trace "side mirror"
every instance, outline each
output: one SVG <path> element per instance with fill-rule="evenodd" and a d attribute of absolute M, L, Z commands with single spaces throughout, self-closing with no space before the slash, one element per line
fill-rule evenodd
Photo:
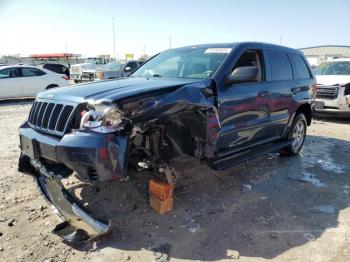
<path fill-rule="evenodd" d="M 127 67 L 123 70 L 126 72 L 129 72 L 133 69 L 131 67 Z"/>
<path fill-rule="evenodd" d="M 256 66 L 246 66 L 242 67 L 239 67 L 234 70 L 231 75 L 227 76 L 226 80 L 226 84 L 230 84 L 242 82 L 256 81 L 257 80 L 258 72 L 258 67 Z"/>

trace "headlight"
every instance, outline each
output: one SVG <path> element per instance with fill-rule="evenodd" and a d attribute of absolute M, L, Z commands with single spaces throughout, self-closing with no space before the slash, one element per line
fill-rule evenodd
<path fill-rule="evenodd" d="M 102 133 L 113 133 L 119 129 L 123 119 L 123 114 L 118 108 L 111 106 L 100 106 L 96 108 L 98 109 L 91 110 L 83 114 L 80 125 L 80 130 L 86 130 L 86 129 Z"/>
<path fill-rule="evenodd" d="M 104 79 L 104 73 L 101 71 L 97 71 L 95 74 L 97 79 L 102 80 Z"/>

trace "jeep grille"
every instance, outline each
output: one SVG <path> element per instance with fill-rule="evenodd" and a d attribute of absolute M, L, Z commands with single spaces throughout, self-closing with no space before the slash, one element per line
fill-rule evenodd
<path fill-rule="evenodd" d="M 32 107 L 28 118 L 28 122 L 32 128 L 36 129 L 43 132 L 52 134 L 62 136 L 68 131 L 70 121 L 72 117 L 74 110 L 74 105 L 68 104 L 58 103 L 54 103 L 50 101 L 35 101 Z"/>
<path fill-rule="evenodd" d="M 316 98 L 334 99 L 337 98 L 338 94 L 338 87 L 332 86 L 319 86 L 317 87 Z"/>

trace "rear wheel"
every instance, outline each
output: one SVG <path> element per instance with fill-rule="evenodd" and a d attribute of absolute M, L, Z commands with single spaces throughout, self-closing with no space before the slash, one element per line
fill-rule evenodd
<path fill-rule="evenodd" d="M 297 155 L 300 151 L 302 147 L 305 140 L 307 128 L 307 121 L 305 115 L 301 113 L 297 115 L 293 121 L 293 122 L 288 134 L 288 138 L 287 138 L 291 143 L 288 147 L 284 148 L 280 153 L 283 155 L 289 155 L 287 156 Z"/>

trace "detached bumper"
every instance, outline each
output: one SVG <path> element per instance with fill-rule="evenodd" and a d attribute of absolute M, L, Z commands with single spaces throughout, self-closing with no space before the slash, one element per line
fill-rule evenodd
<path fill-rule="evenodd" d="M 41 191 L 51 205 L 51 206 L 54 211 L 64 221 L 56 226 L 53 232 L 63 238 L 64 241 L 71 244 L 77 244 L 86 242 L 105 234 L 107 234 L 112 229 L 111 221 L 107 222 L 97 219 L 91 215 L 78 204 L 74 201 L 74 197 L 65 189 L 57 177 L 55 172 L 49 170 L 40 162 L 36 160 L 30 160 L 28 156 L 24 155 L 21 155 L 20 162 L 20 171 L 30 173 L 35 177 Z"/>
<path fill-rule="evenodd" d="M 121 178 L 126 175 L 127 167 L 126 151 L 127 143 L 127 138 L 123 136 L 116 136 L 112 134 L 106 134 L 88 133 L 76 131 L 59 138 L 41 133 L 29 127 L 28 123 L 24 123 L 20 128 L 19 132 L 20 136 L 20 145 L 22 153 L 32 159 L 38 160 L 43 158 L 62 164 L 71 169 L 76 171 L 81 179 L 85 181 L 103 181 Z"/>

